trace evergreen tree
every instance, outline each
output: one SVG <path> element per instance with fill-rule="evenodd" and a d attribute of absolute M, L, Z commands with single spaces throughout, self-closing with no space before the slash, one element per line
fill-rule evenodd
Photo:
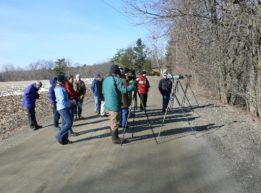
<path fill-rule="evenodd" d="M 68 66 L 66 61 L 65 58 L 61 58 L 63 59 L 57 59 L 57 61 L 55 63 L 54 71 L 56 75 L 65 74 L 65 72 Z"/>
<path fill-rule="evenodd" d="M 148 51 L 148 48 L 147 50 L 145 43 L 144 45 L 141 39 L 142 38 L 140 38 L 136 41 L 136 45 L 133 49 L 134 53 L 135 67 L 136 70 L 140 71 L 144 69 L 144 64 L 146 63 L 146 59 Z"/>

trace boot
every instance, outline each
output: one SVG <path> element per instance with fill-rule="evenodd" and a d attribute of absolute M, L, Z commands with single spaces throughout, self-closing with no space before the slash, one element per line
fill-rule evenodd
<path fill-rule="evenodd" d="M 118 133 L 118 129 L 115 131 L 111 131 L 112 135 L 112 142 L 115 144 L 127 143 L 128 141 L 129 140 L 119 138 Z"/>
<path fill-rule="evenodd" d="M 118 130 L 112 131 L 114 130 L 111 130 L 112 140 L 113 144 L 121 144 L 121 141 L 119 137 L 118 136 Z"/>

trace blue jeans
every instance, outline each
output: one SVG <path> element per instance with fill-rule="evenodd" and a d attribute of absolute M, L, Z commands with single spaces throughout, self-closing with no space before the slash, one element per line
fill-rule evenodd
<path fill-rule="evenodd" d="M 124 127 L 125 129 L 127 122 L 129 111 L 129 109 L 127 108 L 122 108 L 121 111 L 121 116 L 120 123 L 123 129 Z"/>
<path fill-rule="evenodd" d="M 162 95 L 163 99 L 163 105 L 162 110 L 164 113 L 168 105 L 170 99 L 170 95 Z"/>
<path fill-rule="evenodd" d="M 94 110 L 96 113 L 100 113 L 101 101 L 100 101 L 98 96 L 94 96 L 95 104 Z"/>
<path fill-rule="evenodd" d="M 56 140 L 57 139 L 59 143 L 63 144 L 67 144 L 68 142 L 68 134 L 70 129 L 71 131 L 73 120 L 72 122 L 72 118 L 71 109 L 67 108 L 65 109 L 63 109 L 58 111 L 62 118 L 62 125 L 60 131 L 59 130 L 56 136 Z"/>
<path fill-rule="evenodd" d="M 60 115 L 56 108 L 56 105 L 53 105 L 53 119 L 54 127 L 59 127 L 59 123 Z"/>

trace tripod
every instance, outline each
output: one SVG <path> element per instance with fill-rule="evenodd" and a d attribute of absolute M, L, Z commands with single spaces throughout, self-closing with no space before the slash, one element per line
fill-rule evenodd
<path fill-rule="evenodd" d="M 199 105 L 199 104 L 194 92 L 191 87 L 191 83 L 190 85 L 191 81 L 191 79 L 192 75 L 186 75 L 184 76 L 188 79 L 187 80 L 185 88 L 184 95 L 182 101 L 182 106 L 185 102 L 185 96 L 187 96 L 187 91 L 190 90 L 192 94 L 197 105 L 198 107 Z"/>
<path fill-rule="evenodd" d="M 190 103 L 187 96 L 186 95 L 185 91 L 180 81 L 180 79 L 178 79 L 175 81 L 174 88 L 172 85 L 172 88 L 171 97 L 167 107 L 165 110 L 164 115 L 162 120 L 162 124 L 160 130 L 158 134 L 157 140 L 159 141 L 160 137 L 166 117 L 167 114 L 170 109 L 174 109 L 174 103 L 176 99 L 178 105 L 181 109 L 182 113 L 184 113 L 185 115 L 184 107 L 182 103 L 180 103 L 180 101 L 177 96 L 178 88 L 182 88 L 181 89 L 184 95 L 182 96 L 188 101 L 189 105 Z M 190 126 L 192 132 L 193 131 L 194 131 L 188 118 L 186 118 L 189 126 Z M 171 80 L 174 81 L 174 79 Z"/>
<path fill-rule="evenodd" d="M 144 111 L 143 111 L 146 116 L 148 125 L 149 126 L 151 130 L 156 143 L 158 144 L 158 142 L 152 126 L 148 115 L 146 111 L 146 109 L 142 100 L 141 99 L 140 93 L 136 91 L 136 92 L 134 91 L 133 95 L 132 99 L 133 98 L 132 104 L 129 110 L 130 114 L 129 112 L 128 118 L 126 124 L 123 128 L 123 135 L 122 140 L 123 138 L 122 142 L 124 139 L 124 138 L 128 124 L 128 121 L 130 117 L 131 113 L 133 113 L 132 116 L 133 116 L 132 125 L 132 139 L 134 136 L 134 127 L 136 115 L 137 105 L 137 97 L 134 97 L 138 95 L 140 101 Z M 132 110 L 133 108 L 133 112 Z M 122 146 L 122 143 L 121 144 Z"/>

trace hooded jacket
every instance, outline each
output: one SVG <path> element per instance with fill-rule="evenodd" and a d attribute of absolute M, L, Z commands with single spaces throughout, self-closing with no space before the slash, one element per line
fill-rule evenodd
<path fill-rule="evenodd" d="M 116 76 L 114 75 L 110 75 L 104 79 L 102 86 L 102 91 L 105 101 L 105 107 L 108 111 L 119 112 L 121 108 L 121 97 L 122 97 L 121 93 L 130 93 L 130 92 L 135 90 L 135 86 L 133 84 L 126 87 L 123 84 L 122 80 Z"/>
<path fill-rule="evenodd" d="M 57 77 L 54 77 L 50 79 L 51 88 L 50 86 L 48 94 L 49 98 L 49 99 L 52 105 L 55 105 L 56 103 L 56 99 L 54 90 L 57 82 Z"/>
<path fill-rule="evenodd" d="M 58 86 L 57 84 L 54 90 L 56 99 L 56 101 L 57 111 L 62 110 L 67 108 L 71 108 L 71 106 L 72 106 L 70 101 L 68 97 L 68 94 L 66 90 L 63 86 L 58 84 Z"/>
<path fill-rule="evenodd" d="M 29 85 L 26 89 L 24 93 L 23 104 L 23 106 L 29 109 L 31 109 L 35 108 L 35 102 L 37 101 L 35 100 L 39 98 L 38 90 L 35 85 L 35 83 L 33 83 Z"/>

